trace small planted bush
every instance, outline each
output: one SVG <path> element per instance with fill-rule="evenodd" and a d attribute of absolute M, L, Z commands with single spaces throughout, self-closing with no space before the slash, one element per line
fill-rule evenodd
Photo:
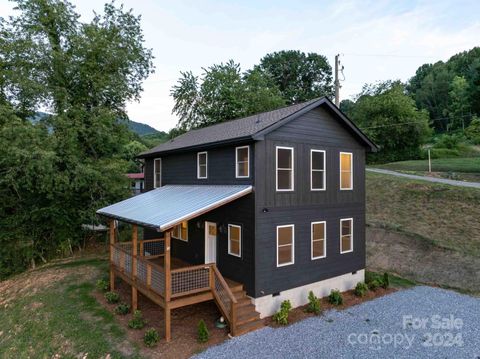
<path fill-rule="evenodd" d="M 384 289 L 388 289 L 390 285 L 390 282 L 389 275 L 386 271 L 383 275 L 383 281 L 382 286 Z"/>
<path fill-rule="evenodd" d="M 155 328 L 151 328 L 147 330 L 144 335 L 144 342 L 147 347 L 152 347 L 156 345 L 158 343 L 159 339 L 159 335 L 156 329 Z"/>
<path fill-rule="evenodd" d="M 354 290 L 355 295 L 359 297 L 363 297 L 368 291 L 368 287 L 366 283 L 362 282 L 360 282 L 356 284 L 355 291 Z"/>
<path fill-rule="evenodd" d="M 201 319 L 198 324 L 197 330 L 198 336 L 198 342 L 201 343 L 206 343 L 209 339 L 209 337 L 210 335 L 206 325 L 203 319 Z"/>
<path fill-rule="evenodd" d="M 328 298 L 328 299 L 331 304 L 338 305 L 342 305 L 343 303 L 343 298 L 339 290 L 332 290 Z"/>
<path fill-rule="evenodd" d="M 128 326 L 133 329 L 142 329 L 145 325 L 146 324 L 142 314 L 140 310 L 135 310 L 133 314 L 133 315 L 132 319 L 128 322 Z"/>
<path fill-rule="evenodd" d="M 314 291 L 310 291 L 308 297 L 308 301 L 307 312 L 316 314 L 317 315 L 321 312 L 321 308 L 320 299 L 315 296 L 313 292 Z"/>
<path fill-rule="evenodd" d="M 276 313 L 274 314 L 273 319 L 279 324 L 283 325 L 287 325 L 288 323 L 288 316 L 289 312 L 292 308 L 290 300 L 286 300 L 281 303 L 280 310 Z"/>
<path fill-rule="evenodd" d="M 120 298 L 119 294 L 115 292 L 111 291 L 106 293 L 105 294 L 104 296 L 107 302 L 112 304 L 114 303 L 118 303 Z"/>
<path fill-rule="evenodd" d="M 115 309 L 114 312 L 119 315 L 124 315 L 128 314 L 130 310 L 130 306 L 128 304 L 124 303 L 120 303 Z"/>
<path fill-rule="evenodd" d="M 375 279 L 368 283 L 368 287 L 369 289 L 374 291 L 381 287 L 382 285 L 382 281 L 378 279 Z"/>
<path fill-rule="evenodd" d="M 109 290 L 109 284 L 107 280 L 103 279 L 98 279 L 96 283 L 96 288 L 100 291 L 101 291 L 105 292 Z"/>

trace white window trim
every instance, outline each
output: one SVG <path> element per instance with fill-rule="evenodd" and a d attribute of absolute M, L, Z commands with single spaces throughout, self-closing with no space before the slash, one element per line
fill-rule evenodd
<path fill-rule="evenodd" d="M 186 237 L 187 238 L 183 239 L 180 237 L 175 237 L 173 234 L 173 230 L 172 233 L 172 238 L 174 238 L 181 241 L 188 242 L 188 220 L 187 223 Z M 175 226 L 177 227 L 180 226 L 179 233 L 181 237 L 181 225 L 182 223 L 179 224 Z"/>
<path fill-rule="evenodd" d="M 244 146 L 240 146 L 235 148 L 235 172 L 236 178 L 249 178 L 250 170 L 250 146 L 248 145 Z M 245 149 L 243 148 L 247 148 L 247 174 L 246 176 L 242 176 L 238 175 L 238 168 L 239 170 L 238 163 L 238 150 L 241 149 Z"/>
<path fill-rule="evenodd" d="M 295 226 L 294 224 L 291 224 L 287 225 L 280 225 L 276 227 L 276 251 L 277 263 L 277 267 L 281 267 L 291 265 L 293 265 L 295 261 Z M 292 261 L 287 263 L 279 264 L 279 255 L 278 257 L 279 250 L 278 252 L 279 246 L 279 229 L 282 228 L 286 228 L 291 226 L 292 230 Z"/>
<path fill-rule="evenodd" d="M 326 162 L 326 152 L 325 150 L 321 150 L 311 149 L 310 152 L 310 190 L 313 191 L 325 191 L 326 189 L 326 167 L 327 169 Z M 323 171 L 323 188 L 313 188 L 313 173 L 314 171 L 319 172 L 322 170 L 313 169 L 313 154 L 314 152 L 323 153 L 323 161 L 324 167 L 322 173 Z"/>
<path fill-rule="evenodd" d="M 208 177 L 208 152 L 206 151 L 202 151 L 204 152 L 198 152 L 197 155 L 197 179 L 207 179 Z M 201 177 L 200 174 L 200 161 L 199 163 L 200 155 L 205 154 L 205 177 Z"/>
<path fill-rule="evenodd" d="M 228 254 L 233 256 L 241 258 L 242 256 L 242 237 L 243 235 L 242 226 L 238 225 L 230 224 L 228 224 Z M 231 244 L 230 233 L 230 228 L 233 227 L 239 228 L 240 232 L 238 233 L 240 234 L 239 239 L 239 253 L 238 255 L 234 253 L 231 252 L 231 247 L 230 242 Z"/>
<path fill-rule="evenodd" d="M 353 190 L 353 165 L 354 161 L 353 154 L 352 152 L 340 152 L 339 159 L 339 172 L 340 186 L 340 190 Z M 343 188 L 342 185 L 341 177 L 342 173 L 341 160 L 342 154 L 349 154 L 351 157 L 351 162 L 350 181 L 350 187 L 346 188 Z"/>
<path fill-rule="evenodd" d="M 353 248 L 354 240 L 353 242 L 354 231 L 354 227 L 353 218 L 343 218 L 345 219 L 340 219 L 340 253 L 343 254 L 353 252 Z M 350 234 L 351 249 L 347 251 L 342 251 L 342 222 L 344 222 L 345 221 L 351 221 L 351 236 Z"/>
<path fill-rule="evenodd" d="M 154 162 L 154 188 L 158 188 L 161 187 L 162 177 L 162 172 L 161 174 L 162 166 L 162 159 L 160 158 L 155 158 L 153 164 Z M 156 182 L 157 167 L 156 165 L 158 159 L 160 162 L 160 183 L 158 186 Z"/>
<path fill-rule="evenodd" d="M 327 239 L 326 234 L 326 225 L 327 227 L 326 221 L 318 221 L 314 222 L 311 222 L 311 260 L 326 258 L 326 243 Z M 323 256 L 320 256 L 314 257 L 313 245 L 314 241 L 313 235 L 314 231 L 314 225 L 317 224 L 322 224 L 322 222 L 324 226 L 323 241 Z"/>
<path fill-rule="evenodd" d="M 276 191 L 279 192 L 290 192 L 294 191 L 295 166 L 295 163 L 294 148 L 292 147 L 276 146 L 276 164 L 275 168 L 276 186 Z M 280 149 L 286 149 L 291 150 L 292 158 L 291 179 L 291 185 L 292 183 L 291 189 L 279 189 L 278 186 L 278 169 L 279 171 L 278 164 L 278 150 Z M 282 168 L 283 170 L 287 170 L 287 168 Z"/>

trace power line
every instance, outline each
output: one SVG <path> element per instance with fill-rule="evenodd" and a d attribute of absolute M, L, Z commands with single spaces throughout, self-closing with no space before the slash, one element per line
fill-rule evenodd
<path fill-rule="evenodd" d="M 352 56 L 363 57 L 388 57 L 407 58 L 438 58 L 438 56 L 434 56 L 416 55 L 406 55 L 386 54 L 369 54 L 349 53 L 342 53 L 342 55 Z"/>

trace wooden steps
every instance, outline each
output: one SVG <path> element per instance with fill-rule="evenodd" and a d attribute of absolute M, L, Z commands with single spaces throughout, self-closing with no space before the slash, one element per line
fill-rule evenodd
<path fill-rule="evenodd" d="M 230 280 L 226 280 L 229 286 L 232 293 L 237 301 L 236 308 L 236 319 L 234 332 L 235 336 L 242 335 L 247 333 L 264 327 L 264 321 L 260 318 L 260 314 L 255 310 L 255 306 L 252 304 L 251 300 L 247 295 L 244 289 L 242 284 L 237 283 Z"/>

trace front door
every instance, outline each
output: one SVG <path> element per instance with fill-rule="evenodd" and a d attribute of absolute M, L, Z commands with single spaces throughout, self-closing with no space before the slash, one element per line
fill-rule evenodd
<path fill-rule="evenodd" d="M 216 223 L 206 221 L 205 224 L 205 264 L 212 263 L 216 263 L 217 232 L 217 228 Z"/>

